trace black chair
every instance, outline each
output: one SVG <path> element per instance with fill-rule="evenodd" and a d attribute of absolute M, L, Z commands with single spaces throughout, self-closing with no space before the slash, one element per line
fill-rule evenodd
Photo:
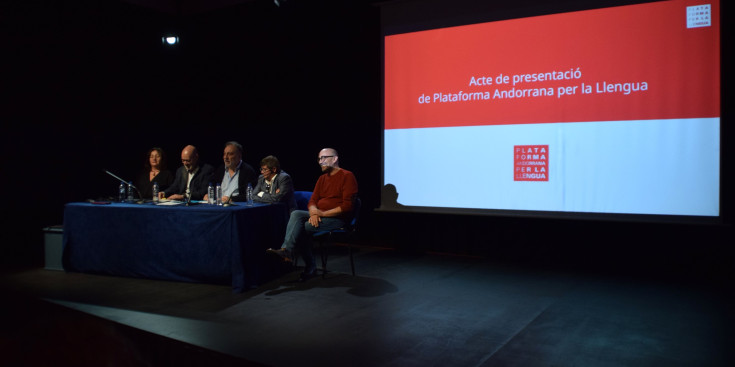
<path fill-rule="evenodd" d="M 357 227 L 361 205 L 361 201 L 359 197 L 355 197 L 353 205 L 353 217 L 344 227 L 329 231 L 320 231 L 313 234 L 312 239 L 319 244 L 322 266 L 322 277 L 324 278 L 327 272 L 327 264 L 328 256 L 327 247 L 328 247 L 336 242 L 343 243 L 348 247 L 352 275 L 355 276 L 355 270 L 352 244 L 350 242 L 351 238 L 356 234 Z"/>

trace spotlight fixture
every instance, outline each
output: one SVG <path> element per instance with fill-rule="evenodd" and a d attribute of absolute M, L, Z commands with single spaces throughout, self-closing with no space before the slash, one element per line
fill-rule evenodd
<path fill-rule="evenodd" d="M 171 46 L 175 45 L 179 43 L 179 37 L 177 36 L 165 36 L 163 37 L 162 38 L 162 43 L 165 45 Z"/>

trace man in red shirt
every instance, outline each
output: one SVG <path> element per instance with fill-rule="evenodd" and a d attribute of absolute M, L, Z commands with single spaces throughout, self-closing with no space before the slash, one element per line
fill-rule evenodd
<path fill-rule="evenodd" d="M 306 267 L 298 280 L 304 281 L 316 275 L 316 263 L 312 251 L 312 244 L 308 235 L 315 232 L 337 229 L 343 227 L 352 217 L 353 204 L 358 192 L 358 187 L 356 179 L 353 173 L 339 166 L 339 157 L 337 151 L 331 148 L 325 148 L 319 152 L 318 161 L 323 173 L 317 181 L 308 205 L 308 211 L 300 210 L 294 210 L 291 214 L 287 227 L 284 242 L 280 249 L 267 249 L 268 253 L 277 255 L 287 262 L 293 261 L 293 249 L 298 246 Z"/>

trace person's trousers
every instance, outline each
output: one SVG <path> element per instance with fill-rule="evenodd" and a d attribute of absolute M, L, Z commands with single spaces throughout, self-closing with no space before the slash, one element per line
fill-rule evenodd
<path fill-rule="evenodd" d="M 311 234 L 321 231 L 328 231 L 341 228 L 345 225 L 343 220 L 339 218 L 325 217 L 321 218 L 321 222 L 318 227 L 314 227 L 308 221 L 310 212 L 302 210 L 294 210 L 291 214 L 287 226 L 284 241 L 281 247 L 293 252 L 295 250 L 300 253 L 305 263 L 305 272 L 310 272 L 317 267 L 312 250 Z"/>

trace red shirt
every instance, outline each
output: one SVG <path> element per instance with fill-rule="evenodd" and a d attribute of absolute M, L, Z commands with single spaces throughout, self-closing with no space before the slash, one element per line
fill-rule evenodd
<path fill-rule="evenodd" d="M 358 192 L 358 187 L 356 179 L 352 172 L 344 169 L 341 169 L 333 175 L 326 173 L 321 175 L 316 184 L 309 202 L 309 207 L 314 205 L 319 209 L 323 211 L 329 210 L 339 206 L 343 212 L 342 217 L 348 217 L 353 208 L 353 200 Z"/>

